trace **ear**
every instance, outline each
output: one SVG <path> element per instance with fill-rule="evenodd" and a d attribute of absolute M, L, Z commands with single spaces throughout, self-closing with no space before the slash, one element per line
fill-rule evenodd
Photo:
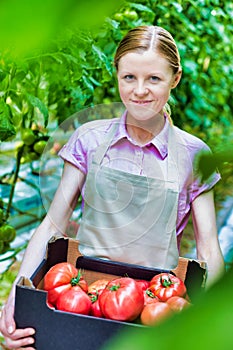
<path fill-rule="evenodd" d="M 172 89 L 176 87 L 178 84 L 181 78 L 182 74 L 182 69 L 180 68 L 178 72 L 174 75 L 172 85 L 171 87 Z"/>

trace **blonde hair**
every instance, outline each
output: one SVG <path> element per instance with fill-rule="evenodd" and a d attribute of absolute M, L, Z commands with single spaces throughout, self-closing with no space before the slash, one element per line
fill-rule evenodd
<path fill-rule="evenodd" d="M 172 69 L 174 74 L 178 73 L 181 69 L 180 57 L 178 49 L 175 41 L 172 36 L 168 31 L 161 27 L 157 26 L 138 26 L 138 27 L 131 29 L 123 38 L 120 42 L 116 51 L 114 59 L 114 64 L 117 71 L 120 59 L 127 53 L 132 52 L 142 53 L 146 51 L 153 50 L 161 54 L 169 63 Z M 169 118 L 171 113 L 170 107 L 167 103 L 164 107 L 164 112 Z"/>

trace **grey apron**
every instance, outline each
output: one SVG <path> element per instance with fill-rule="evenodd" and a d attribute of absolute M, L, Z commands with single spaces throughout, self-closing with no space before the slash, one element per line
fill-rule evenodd
<path fill-rule="evenodd" d="M 104 156 L 110 145 L 118 124 L 114 124 L 107 142 L 100 145 L 96 151 L 86 179 L 84 211 L 77 237 L 79 241 L 80 252 L 84 255 L 91 256 L 140 265 L 165 269 L 171 269 L 177 266 L 179 257 L 176 234 L 176 224 L 179 190 L 175 133 L 172 126 L 169 126 L 168 155 L 167 164 L 167 179 L 161 179 L 132 174 L 114 169 L 101 165 Z"/>

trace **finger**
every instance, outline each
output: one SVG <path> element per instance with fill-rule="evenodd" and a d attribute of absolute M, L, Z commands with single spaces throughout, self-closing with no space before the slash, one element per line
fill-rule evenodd
<path fill-rule="evenodd" d="M 27 328 L 23 329 L 17 329 L 9 336 L 7 337 L 10 338 L 13 340 L 16 340 L 24 338 L 26 338 L 30 337 L 35 334 L 35 330 L 32 328 Z"/>
<path fill-rule="evenodd" d="M 35 341 L 33 337 L 29 337 L 17 339 L 9 338 L 10 337 L 5 337 L 5 341 L 7 348 L 12 349 L 18 349 L 22 347 L 25 349 L 25 345 L 26 347 L 26 349 L 35 349 L 29 345 L 32 345 Z"/>

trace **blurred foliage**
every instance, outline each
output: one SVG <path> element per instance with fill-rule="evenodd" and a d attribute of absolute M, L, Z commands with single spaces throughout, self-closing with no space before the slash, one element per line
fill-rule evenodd
<path fill-rule="evenodd" d="M 207 180 L 212 173 L 217 169 L 221 172 L 223 168 L 227 165 L 228 167 L 232 168 L 233 158 L 233 145 L 229 145 L 226 149 L 221 151 L 215 152 L 212 154 L 202 153 L 198 154 L 197 159 L 197 166 L 198 170 L 201 175 L 203 181 Z"/>
<path fill-rule="evenodd" d="M 84 1 L 68 0 L 48 0 L 44 1 L 36 0 L 32 1 L 28 0 L 21 0 L 20 2 L 16 0 L 9 0 L 7 1 L 2 1 L 0 5 L 0 21 L 1 43 L 1 48 L 9 52 L 12 58 L 26 55 L 34 49 L 41 47 L 48 48 L 51 39 L 62 33 L 65 27 L 68 26 L 73 29 L 85 27 L 86 28 L 93 28 L 102 24 L 106 16 L 110 14 L 123 0 L 102 1 L 97 4 L 95 0 Z"/>

